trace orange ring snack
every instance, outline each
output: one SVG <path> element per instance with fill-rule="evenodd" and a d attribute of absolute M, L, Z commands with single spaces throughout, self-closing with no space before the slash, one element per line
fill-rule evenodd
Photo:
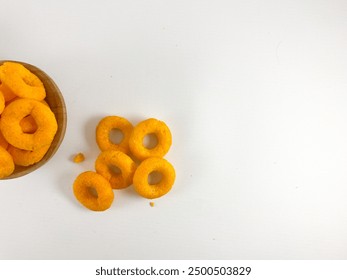
<path fill-rule="evenodd" d="M 95 162 L 95 166 L 96 172 L 106 178 L 110 183 L 113 189 L 122 189 L 127 187 L 131 185 L 133 180 L 134 173 L 136 169 L 136 165 L 134 161 L 130 157 L 121 151 L 113 150 L 102 151 Z M 121 172 L 114 172 L 113 168 L 118 168 Z"/>
<path fill-rule="evenodd" d="M 121 151 L 125 153 L 129 152 L 129 148 L 128 144 L 130 136 L 133 126 L 127 119 L 117 116 L 107 116 L 101 120 L 97 126 L 96 131 L 96 141 L 101 151 L 113 149 Z M 117 129 L 121 131 L 123 135 L 123 138 L 120 143 L 116 144 L 111 141 L 110 137 L 110 133 L 112 129 Z"/>
<path fill-rule="evenodd" d="M 38 77 L 23 66 L 19 63 L 11 62 L 5 62 L 0 67 L 0 79 L 2 83 L 16 95 L 23 98 L 29 98 L 39 100 L 43 100 L 46 96 L 45 88 L 42 82 Z"/>
<path fill-rule="evenodd" d="M 111 186 L 107 179 L 99 174 L 92 171 L 87 171 L 80 174 L 75 180 L 73 186 L 73 191 L 76 198 L 79 202 L 87 208 L 94 211 L 104 211 L 110 207 L 114 199 L 114 194 Z"/>
<path fill-rule="evenodd" d="M 165 123 L 154 118 L 150 118 L 141 122 L 135 126 L 131 134 L 129 141 L 129 147 L 133 155 L 137 158 L 141 160 L 151 157 L 163 157 L 168 151 L 172 143 L 172 138 L 171 133 L 169 129 Z M 157 145 L 153 148 L 147 148 L 143 145 L 143 141 L 146 135 L 150 134 L 154 134 L 157 139 Z"/>
<path fill-rule="evenodd" d="M 15 166 L 13 160 L 11 156 L 7 150 L 1 146 L 0 147 L 0 178 L 3 178 L 8 176 L 12 174 L 15 168 Z"/>
<path fill-rule="evenodd" d="M 20 121 L 21 128 L 22 126 L 22 130 L 24 133 L 28 133 L 30 134 L 34 133 L 37 129 L 38 128 L 36 123 L 34 119 L 31 115 L 29 115 L 25 117 Z M 12 102 L 21 98 L 17 97 L 9 101 L 7 105 Z M 48 103 L 44 100 L 40 101 L 47 106 L 49 107 Z"/>
<path fill-rule="evenodd" d="M 11 145 L 8 147 L 8 151 L 12 157 L 15 164 L 19 166 L 29 166 L 34 164 L 40 161 L 44 156 L 47 152 L 50 146 L 51 145 L 47 145 L 33 151 L 19 149 Z"/>
<path fill-rule="evenodd" d="M 137 193 L 146 198 L 151 199 L 157 198 L 162 196 L 169 192 L 174 184 L 175 178 L 175 171 L 172 165 L 166 160 L 162 158 L 149 158 L 140 163 L 135 173 L 133 179 L 133 184 Z M 150 184 L 148 181 L 148 176 L 153 172 L 158 172 L 162 175 L 162 179 L 156 184 Z"/>
<path fill-rule="evenodd" d="M 10 103 L 3 112 L 1 118 L 1 130 L 5 139 L 6 139 L 8 143 L 20 149 L 27 150 L 36 150 L 51 143 L 57 131 L 57 122 L 54 114 L 49 107 L 38 101 L 30 99 L 19 99 Z M 34 119 L 38 128 L 34 133 L 24 133 L 20 124 L 21 120 L 30 114 Z"/>

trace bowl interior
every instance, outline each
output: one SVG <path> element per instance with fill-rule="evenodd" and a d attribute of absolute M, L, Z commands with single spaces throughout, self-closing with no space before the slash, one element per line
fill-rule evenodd
<path fill-rule="evenodd" d="M 46 92 L 46 96 L 45 100 L 49 105 L 56 118 L 58 126 L 57 132 L 49 149 L 43 158 L 37 163 L 33 165 L 26 167 L 20 166 L 16 166 L 14 172 L 9 176 L 2 179 L 9 179 L 21 177 L 34 171 L 43 165 L 55 154 L 63 140 L 65 134 L 67 121 L 67 116 L 65 103 L 62 95 L 59 89 L 53 80 L 44 72 L 38 68 L 32 65 L 22 62 L 14 61 L 10 62 L 16 62 L 21 64 L 37 76 L 42 82 L 45 88 Z M 1 66 L 6 61 L 0 61 Z"/>

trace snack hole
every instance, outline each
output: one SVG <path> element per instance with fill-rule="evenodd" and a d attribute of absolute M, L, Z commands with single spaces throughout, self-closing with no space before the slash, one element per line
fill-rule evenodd
<path fill-rule="evenodd" d="M 143 146 L 148 149 L 152 149 L 156 147 L 158 143 L 158 139 L 156 135 L 153 133 L 149 133 L 151 134 L 148 134 L 144 137 L 143 142 Z"/>
<path fill-rule="evenodd" d="M 157 171 L 155 171 L 151 172 L 148 176 L 148 184 L 152 185 L 159 184 L 161 181 L 163 177 L 162 173 Z"/>
<path fill-rule="evenodd" d="M 124 136 L 123 132 L 119 129 L 112 129 L 110 132 L 109 137 L 111 142 L 115 144 L 120 144 L 122 141 L 124 137 Z"/>
<path fill-rule="evenodd" d="M 23 132 L 27 134 L 33 134 L 37 131 L 38 127 L 36 122 L 35 121 L 32 117 L 28 118 L 30 115 L 26 115 L 20 122 L 20 124 L 22 127 Z"/>
<path fill-rule="evenodd" d="M 98 194 L 95 188 L 93 187 L 89 187 L 87 188 L 90 195 L 91 194 L 94 198 L 98 198 Z"/>
<path fill-rule="evenodd" d="M 118 175 L 122 173 L 120 169 L 121 168 L 116 167 L 118 166 L 113 165 L 109 165 L 109 169 L 113 174 Z"/>

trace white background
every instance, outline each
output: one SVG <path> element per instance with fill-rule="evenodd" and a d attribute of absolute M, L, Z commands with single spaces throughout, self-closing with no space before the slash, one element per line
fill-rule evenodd
<path fill-rule="evenodd" d="M 64 142 L 54 158 L 38 171 L 19 179 L 0 181 L 0 259 L 311 259 L 346 259 L 347 253 L 347 2 L 342 0 L 324 0 L 166 1 L 84 1 L 80 0 L 40 1 L 0 1 L 0 59 L 24 61 L 42 69 L 54 79 L 64 95 L 68 112 L 68 126 Z M 166 157 L 175 167 L 177 174 L 175 185 L 169 194 L 155 201 L 155 207 L 149 207 L 149 201 L 136 195 L 133 188 L 115 192 L 115 202 L 107 212 L 95 213 L 84 208 L 73 198 L 72 187 L 75 177 L 83 171 L 92 170 L 99 151 L 95 142 L 95 126 L 105 115 L 120 115 L 135 123 L 152 116 L 165 121 L 173 133 L 173 145 Z M 71 161 L 72 156 L 80 151 L 85 153 L 87 160 L 79 166 Z"/>

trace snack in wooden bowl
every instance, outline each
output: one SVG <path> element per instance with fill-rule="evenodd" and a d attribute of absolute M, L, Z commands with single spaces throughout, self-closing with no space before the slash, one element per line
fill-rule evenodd
<path fill-rule="evenodd" d="M 30 106 L 41 109 L 37 102 L 47 103 L 54 115 L 57 127 L 52 131 L 55 131 L 48 144 L 46 142 L 43 147 L 38 144 L 41 137 L 36 138 L 34 147 L 24 146 L 27 150 L 11 145 L 11 137 L 8 137 L 8 131 L 5 132 L 4 138 L 9 142 L 7 150 L 10 154 L 12 153 L 15 160 L 15 168 L 12 174 L 11 174 L 0 179 L 10 179 L 20 177 L 30 173 L 42 166 L 55 154 L 63 140 L 65 133 L 67 121 L 67 116 L 65 103 L 62 95 L 59 89 L 53 80 L 43 71 L 35 66 L 23 62 L 11 61 L 0 61 L 0 92 L 4 98 L 5 102 L 5 107 L 2 114 L 7 114 L 6 118 L 13 120 L 11 114 L 6 113 L 6 109 L 9 104 L 16 102 L 19 107 L 24 107 L 26 103 L 22 104 L 16 100 L 37 99 L 36 103 Z M 24 134 L 19 137 L 29 138 L 33 135 L 42 133 L 41 129 L 46 130 L 48 128 L 40 127 L 41 119 L 39 122 L 40 114 L 30 113 L 20 122 Z M 25 120 L 29 116 L 34 117 L 30 119 L 31 123 L 36 116 L 37 122 L 37 126 L 33 125 L 34 129 L 30 131 L 24 126 Z M 9 127 L 0 123 L 0 128 L 5 130 Z M 5 142 L 2 146 L 7 145 Z M 2 118 L 0 114 L 0 122 Z M 5 131 L 1 131 L 3 135 Z"/>

